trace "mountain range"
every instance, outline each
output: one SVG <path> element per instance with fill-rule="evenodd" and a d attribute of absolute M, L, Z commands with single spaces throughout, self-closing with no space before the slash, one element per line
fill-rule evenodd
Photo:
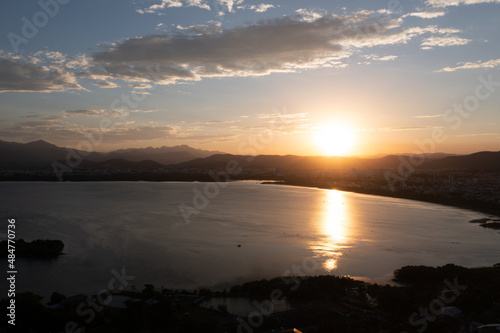
<path fill-rule="evenodd" d="M 371 169 L 392 169 L 405 168 L 444 170 L 477 170 L 481 171 L 500 170 L 500 152 L 482 152 L 466 155 L 453 155 L 440 153 L 414 156 L 400 155 L 391 155 L 373 158 L 278 155 L 266 155 L 250 156 L 226 154 L 218 151 L 210 151 L 192 148 L 186 145 L 154 148 L 152 147 L 123 149 L 105 153 L 79 151 L 57 146 L 42 140 L 24 143 L 0 141 L 0 170 L 23 170 L 52 169 L 51 165 L 55 160 L 65 165 L 69 152 L 79 159 L 78 168 L 91 170 L 104 169 L 124 169 L 147 170 L 162 168 L 179 169 L 224 169 L 229 161 L 236 161 L 242 168 L 255 169 L 273 168 L 287 170 L 327 170 L 345 172 L 354 169 L 364 170 Z"/>
<path fill-rule="evenodd" d="M 151 148 L 153 147 L 134 149 L 134 148 L 118 150 L 107 153 L 88 152 L 59 147 L 42 140 L 25 143 L 8 142 L 0 140 L 0 169 L 48 169 L 53 161 L 65 161 L 70 151 L 72 156 L 82 160 L 78 167 L 87 168 L 103 168 L 107 167 L 118 168 L 148 169 L 162 167 L 166 165 L 176 164 L 221 153 L 217 151 L 210 151 L 192 148 L 185 145 L 170 147 Z"/>
<path fill-rule="evenodd" d="M 389 155 L 379 158 L 337 157 L 315 156 L 304 156 L 288 155 L 284 156 L 272 155 L 247 156 L 226 154 L 222 155 L 213 155 L 209 157 L 196 159 L 175 165 L 176 168 L 190 169 L 194 168 L 203 169 L 222 169 L 230 161 L 236 161 L 242 168 L 277 168 L 285 170 L 324 170 L 335 171 L 344 173 L 353 169 L 366 170 L 395 169 L 402 168 L 410 169 L 441 170 L 468 170 L 489 171 L 500 170 L 500 152 L 479 152 L 468 155 L 450 155 L 442 153 L 410 156 L 406 155 Z"/>

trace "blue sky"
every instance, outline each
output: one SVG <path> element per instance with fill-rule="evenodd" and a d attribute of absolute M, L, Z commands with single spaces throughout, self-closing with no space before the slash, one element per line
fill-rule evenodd
<path fill-rule="evenodd" d="M 315 133 L 326 124 L 342 124 L 355 134 L 355 144 L 349 155 L 424 151 L 426 141 L 429 152 L 469 153 L 482 150 L 498 150 L 500 139 L 500 72 L 500 0 L 352 1 L 152 0 L 128 1 L 124 0 L 45 0 L 37 1 L 5 1 L 0 4 L 0 140 L 25 142 L 42 139 L 58 145 L 100 151 L 131 147 L 189 145 L 197 148 L 219 150 L 235 153 L 290 154 L 313 155 L 324 153 L 314 141 Z M 331 145 L 342 144 L 342 138 L 335 138 Z"/>

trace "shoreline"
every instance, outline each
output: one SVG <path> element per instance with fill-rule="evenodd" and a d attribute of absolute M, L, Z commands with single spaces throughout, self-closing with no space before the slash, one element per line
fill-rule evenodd
<path fill-rule="evenodd" d="M 323 189 L 337 190 L 347 192 L 395 198 L 406 199 L 465 209 L 485 214 L 496 218 L 500 218 L 500 205 L 496 205 L 490 202 L 460 198 L 456 198 L 442 197 L 434 195 L 422 194 L 401 190 L 395 191 L 375 189 L 362 189 L 357 187 L 339 186 L 335 186 L 320 180 L 312 180 L 304 179 L 290 180 L 277 179 L 273 177 L 261 177 L 257 178 L 241 177 L 233 177 L 229 182 L 238 181 L 255 181 L 267 185 L 284 185 Z M 0 177 L 0 182 L 90 182 L 183 182 L 215 182 L 213 178 L 208 175 L 198 175 L 172 174 L 167 176 L 149 175 L 135 175 L 104 175 L 99 176 L 93 175 L 72 175 L 61 181 L 54 177 L 33 176 L 23 177 Z"/>
<path fill-rule="evenodd" d="M 405 199 L 429 203 L 439 204 L 441 205 L 469 210 L 491 216 L 494 218 L 500 218 L 500 207 L 496 207 L 484 201 L 460 200 L 460 202 L 453 202 L 453 199 L 439 197 L 432 195 L 422 195 L 409 192 L 374 190 L 362 189 L 351 187 L 331 186 L 311 183 L 309 184 L 290 181 L 265 181 L 261 184 L 272 185 L 281 185 L 294 186 L 342 191 L 347 192 L 394 198 Z"/>

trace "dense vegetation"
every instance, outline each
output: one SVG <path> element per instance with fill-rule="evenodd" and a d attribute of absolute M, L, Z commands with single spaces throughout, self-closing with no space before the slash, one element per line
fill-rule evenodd
<path fill-rule="evenodd" d="M 16 257 L 32 257 L 45 258 L 56 257 L 61 254 L 64 247 L 64 243 L 59 240 L 34 240 L 30 242 L 25 241 L 24 239 L 20 239 L 15 241 L 15 253 Z M 7 257 L 8 241 L 7 240 L 0 242 L 0 246 L 4 249 L 2 253 L 3 257 Z"/>
<path fill-rule="evenodd" d="M 172 290 L 145 285 L 143 291 L 123 291 L 119 295 L 131 297 L 124 308 L 104 306 L 92 302 L 69 305 L 63 302 L 70 298 L 54 292 L 49 303 L 57 307 L 48 308 L 41 304 L 42 297 L 29 293 L 19 293 L 16 298 L 16 332 L 66 332 L 68 323 L 73 322 L 76 326 L 69 332 L 78 332 L 77 327 L 85 327 L 85 332 L 201 332 L 205 333 L 228 332 L 246 332 L 240 325 L 242 321 L 249 323 L 250 319 L 230 315 L 225 306 L 209 309 L 200 307 L 195 300 L 205 297 L 220 297 L 245 296 L 256 301 L 265 312 L 275 297 L 288 300 L 293 309 L 282 313 L 264 314 L 259 325 L 251 328 L 253 332 L 270 331 L 274 328 L 278 333 L 281 327 L 290 328 L 296 327 L 305 333 L 336 332 L 340 333 L 373 332 L 385 333 L 396 332 L 416 332 L 425 327 L 425 332 L 457 332 L 462 328 L 468 328 L 471 322 L 500 323 L 500 263 L 492 267 L 468 268 L 450 264 L 441 267 L 405 266 L 395 271 L 395 279 L 404 285 L 396 286 L 370 284 L 344 277 L 328 276 L 300 277 L 286 277 L 254 281 L 231 287 L 228 291 L 216 291 L 201 289 L 193 292 Z M 460 318 L 452 318 L 437 313 L 445 306 L 458 307 L 462 312 Z M 5 299 L 0 302 L 0 307 L 8 306 Z M 7 323 L 4 318 L 0 327 L 6 327 Z M 424 310 L 427 317 L 417 316 Z"/>

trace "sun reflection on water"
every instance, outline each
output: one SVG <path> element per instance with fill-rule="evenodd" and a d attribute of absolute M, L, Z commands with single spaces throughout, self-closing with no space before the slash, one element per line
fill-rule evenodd
<path fill-rule="evenodd" d="M 336 270 L 338 266 L 338 259 L 345 254 L 349 247 L 348 242 L 350 238 L 352 223 L 350 213 L 347 205 L 346 194 L 343 192 L 335 190 L 324 190 L 325 195 L 323 202 L 319 208 L 320 212 L 316 225 L 317 231 L 320 235 L 319 240 L 311 247 L 315 251 L 318 258 L 322 263 L 323 268 L 329 272 Z"/>

